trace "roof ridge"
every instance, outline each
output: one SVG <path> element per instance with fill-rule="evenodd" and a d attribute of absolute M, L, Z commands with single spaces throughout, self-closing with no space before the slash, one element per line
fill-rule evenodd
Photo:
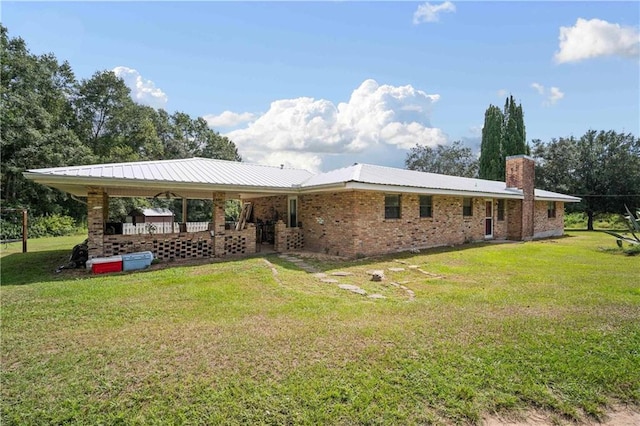
<path fill-rule="evenodd" d="M 192 162 L 197 160 L 201 160 L 221 163 L 236 164 L 244 166 L 254 166 L 275 169 L 293 170 L 300 171 L 305 171 L 314 174 L 307 169 L 299 168 L 295 168 L 254 163 L 240 161 L 202 157 L 190 157 L 188 158 L 167 159 L 153 160 L 143 160 L 128 162 L 102 163 L 95 164 L 71 165 L 56 167 L 48 167 L 29 170 L 59 169 L 63 169 L 67 170 L 88 168 L 105 167 L 135 166 L 142 165 L 176 163 L 183 163 Z"/>

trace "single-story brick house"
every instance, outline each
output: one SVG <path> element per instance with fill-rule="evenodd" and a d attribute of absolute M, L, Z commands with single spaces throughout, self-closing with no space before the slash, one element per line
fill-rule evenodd
<path fill-rule="evenodd" d="M 275 251 L 305 250 L 349 257 L 364 256 L 490 239 L 524 240 L 563 235 L 564 203 L 579 202 L 579 198 L 534 188 L 534 159 L 520 155 L 506 158 L 507 182 L 457 177 L 364 164 L 357 164 L 325 173 L 315 174 L 302 170 L 201 158 L 78 166 L 31 170 L 24 173 L 28 179 L 78 196 L 87 197 L 90 256 L 105 256 L 150 249 L 159 258 L 216 257 L 256 253 L 263 243 L 273 243 Z M 109 235 L 105 233 L 109 197 L 151 197 L 166 190 L 176 193 L 187 199 L 209 199 L 213 201 L 212 220 L 207 231 L 149 235 Z M 251 204 L 252 210 L 246 229 L 225 229 L 224 204 L 227 199 L 238 199 Z"/>

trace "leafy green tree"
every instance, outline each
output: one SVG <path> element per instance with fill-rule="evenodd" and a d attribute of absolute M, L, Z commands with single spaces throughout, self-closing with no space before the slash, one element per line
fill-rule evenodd
<path fill-rule="evenodd" d="M 72 102 L 75 91 L 75 77 L 68 63 L 60 64 L 52 54 L 38 56 L 30 53 L 21 38 L 9 38 L 6 27 L 0 26 L 1 71 L 0 76 L 0 94 L 2 105 L 2 125 L 0 129 L 2 185 L 3 206 L 17 206 L 29 208 L 35 215 L 59 213 L 79 212 L 81 206 L 60 191 L 53 190 L 24 179 L 21 173 L 28 169 L 90 163 L 95 159 L 74 132 L 76 125 Z"/>
<path fill-rule="evenodd" d="M 10 38 L 6 28 L 0 24 L 0 97 L 2 112 L 2 124 L 0 128 L 1 195 L 3 207 L 27 207 L 35 217 L 47 214 L 68 214 L 80 220 L 86 215 L 86 206 L 72 199 L 69 195 L 26 180 L 21 173 L 28 169 L 107 162 L 185 158 L 199 156 L 237 161 L 241 160 L 234 143 L 208 127 L 203 118 L 194 119 L 182 112 L 170 113 L 138 104 L 131 99 L 129 90 L 123 80 L 110 71 L 101 71 L 78 83 L 68 62 L 59 63 L 53 54 L 32 55 L 21 38 Z M 143 199 L 125 199 L 112 201 L 111 216 L 115 219 L 123 217 L 131 208 L 150 205 Z M 193 213 L 202 216 L 209 214 L 212 206 L 194 201 Z"/>
<path fill-rule="evenodd" d="M 98 157 L 100 161 L 108 162 L 113 161 L 120 161 L 132 159 L 133 155 L 122 143 L 121 125 L 132 118 L 128 115 L 132 108 L 133 102 L 130 96 L 130 91 L 122 79 L 117 76 L 111 71 L 102 71 L 95 73 L 92 77 L 81 82 L 78 89 L 78 96 L 75 104 L 79 123 L 78 130 L 79 135 Z"/>
<path fill-rule="evenodd" d="M 630 134 L 618 133 L 614 131 L 601 131 L 589 130 L 580 139 L 570 138 L 552 139 L 547 145 L 535 140 L 532 155 L 536 158 L 538 165 L 536 171 L 537 184 L 544 189 L 572 194 L 582 198 L 582 202 L 576 207 L 586 213 L 588 220 L 587 225 L 589 230 L 593 229 L 593 218 L 597 213 L 612 212 L 625 213 L 625 204 L 633 208 L 640 204 L 640 139 Z"/>
<path fill-rule="evenodd" d="M 536 187 L 568 194 L 575 192 L 575 175 L 578 159 L 577 154 L 577 140 L 573 136 L 566 138 L 552 139 L 549 143 L 545 143 L 539 139 L 533 140 L 531 154 L 536 161 L 535 175 Z"/>
<path fill-rule="evenodd" d="M 455 176 L 470 177 L 477 177 L 478 165 L 478 161 L 469 147 L 464 147 L 461 141 L 457 141 L 450 145 L 443 145 L 439 144 L 435 147 L 417 145 L 410 150 L 405 160 L 405 165 L 407 169 Z"/>

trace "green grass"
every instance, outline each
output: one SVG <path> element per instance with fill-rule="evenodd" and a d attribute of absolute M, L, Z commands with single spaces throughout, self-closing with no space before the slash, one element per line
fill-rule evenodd
<path fill-rule="evenodd" d="M 27 255 L 2 250 L 1 366 L 2 424 L 430 424 L 476 424 L 488 413 L 511 415 L 538 408 L 567 421 L 601 418 L 610 405 L 620 403 L 640 406 L 640 260 L 617 251 L 614 239 L 605 234 L 580 232 L 564 238 L 517 244 L 479 244 L 350 262 L 307 260 L 328 273 L 339 270 L 354 274 L 340 280 L 387 296 L 377 301 L 323 283 L 279 257 L 268 257 L 278 270 L 277 277 L 261 258 L 161 269 L 159 264 L 151 271 L 94 276 L 76 270 L 54 275 L 55 266 L 65 262 L 76 239 L 35 239 Z M 387 283 L 370 283 L 366 270 L 385 269 Z M 390 281 L 403 283 L 417 295 L 412 301 Z M 442 278 L 435 278 L 410 268 L 409 264 Z M 404 267 L 405 271 L 391 272 L 389 267 Z"/>

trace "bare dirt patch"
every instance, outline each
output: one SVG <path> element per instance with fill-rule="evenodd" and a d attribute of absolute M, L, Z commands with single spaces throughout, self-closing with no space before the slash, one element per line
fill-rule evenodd
<path fill-rule="evenodd" d="M 633 408 L 625 406 L 616 406 L 606 414 L 604 419 L 601 423 L 595 420 L 587 420 L 577 423 L 570 421 L 561 419 L 556 415 L 540 411 L 533 411 L 526 415 L 516 419 L 498 416 L 485 416 L 483 423 L 484 426 L 543 426 L 572 425 L 581 424 L 585 425 L 622 426 L 636 426 L 640 425 L 640 408 L 637 407 Z"/>

